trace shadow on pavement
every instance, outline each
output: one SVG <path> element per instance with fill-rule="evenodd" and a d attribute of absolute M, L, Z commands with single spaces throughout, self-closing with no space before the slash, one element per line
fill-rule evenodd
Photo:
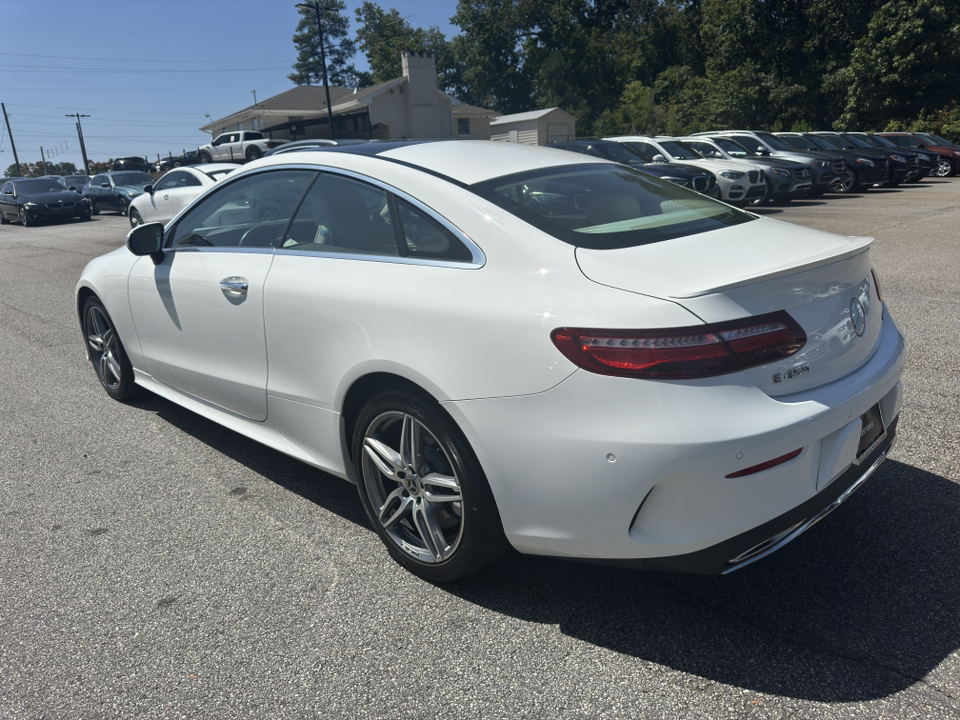
<path fill-rule="evenodd" d="M 529 622 L 556 625 L 569 637 L 695 676 L 759 692 L 821 702 L 857 702 L 887 697 L 920 682 L 960 646 L 960 485 L 945 478 L 889 459 L 861 490 L 829 517 L 779 552 L 730 576 L 706 577 L 641 572 L 510 553 L 475 578 L 437 588 L 493 611 Z M 369 527 L 354 486 L 243 437 L 150 393 L 131 405 L 149 411 L 275 483 L 356 524 Z M 381 562 L 391 562 L 385 550 Z"/>

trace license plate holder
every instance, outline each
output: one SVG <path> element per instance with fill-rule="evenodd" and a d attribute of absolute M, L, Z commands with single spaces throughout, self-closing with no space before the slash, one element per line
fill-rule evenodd
<path fill-rule="evenodd" d="M 882 415 L 879 403 L 877 403 L 861 416 L 861 434 L 858 446 L 856 459 L 854 464 L 859 465 L 887 436 L 884 426 Z"/>

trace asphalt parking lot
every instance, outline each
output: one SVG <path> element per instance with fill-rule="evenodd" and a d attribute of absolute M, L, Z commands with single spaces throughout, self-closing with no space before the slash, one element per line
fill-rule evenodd
<path fill-rule="evenodd" d="M 712 578 L 636 572 L 514 555 L 464 584 L 440 587 L 423 582 L 393 563 L 367 523 L 353 486 L 278 454 L 150 394 L 127 406 L 108 400 L 85 359 L 73 305 L 73 288 L 85 262 L 122 244 L 128 220 L 106 212 L 87 222 L 0 230 L 0 719 L 216 718 L 960 718 L 960 352 L 960 177 L 895 189 L 803 201 L 759 211 L 770 217 L 842 234 L 874 236 L 873 259 L 887 303 L 909 341 L 900 438 L 888 461 L 848 503 L 784 550 L 731 576 Z"/>

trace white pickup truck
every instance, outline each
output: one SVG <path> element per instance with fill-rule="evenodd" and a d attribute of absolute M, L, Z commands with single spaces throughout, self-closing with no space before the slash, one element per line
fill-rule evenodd
<path fill-rule="evenodd" d="M 219 135 L 211 144 L 200 146 L 198 155 L 201 163 L 214 162 L 243 162 L 257 159 L 261 157 L 269 150 L 282 144 L 287 141 L 266 139 L 261 132 L 251 131 L 233 131 Z"/>

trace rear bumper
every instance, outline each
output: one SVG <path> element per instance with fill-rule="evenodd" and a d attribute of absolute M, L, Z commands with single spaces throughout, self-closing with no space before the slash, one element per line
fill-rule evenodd
<path fill-rule="evenodd" d="M 887 456 L 895 441 L 898 417 L 886 428 L 887 438 L 862 463 L 852 466 L 822 491 L 804 503 L 770 521 L 706 549 L 683 555 L 601 563 L 648 570 L 714 575 L 729 573 L 763 558 L 797 538 L 844 502 L 869 479 Z"/>

